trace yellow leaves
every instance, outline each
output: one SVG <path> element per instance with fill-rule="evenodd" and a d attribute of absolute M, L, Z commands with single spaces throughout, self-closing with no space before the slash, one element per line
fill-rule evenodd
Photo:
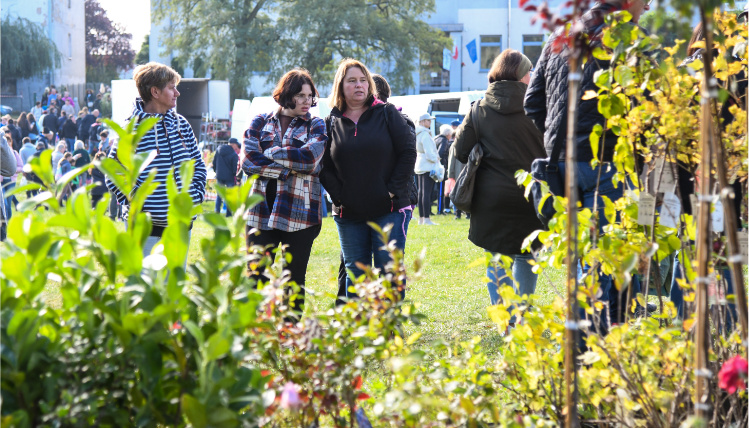
<path fill-rule="evenodd" d="M 598 97 L 598 93 L 596 91 L 592 90 L 587 90 L 582 97 L 582 100 L 588 100 L 593 99 Z"/>

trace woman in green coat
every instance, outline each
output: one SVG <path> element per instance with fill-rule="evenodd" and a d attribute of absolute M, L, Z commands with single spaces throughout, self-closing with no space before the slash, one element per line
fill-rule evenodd
<path fill-rule="evenodd" d="M 529 262 L 533 257 L 531 253 L 521 253 L 522 242 L 532 231 L 544 228 L 536 216 L 534 205 L 524 197 L 524 191 L 516 182 L 514 175 L 517 170 L 529 170 L 534 159 L 547 157 L 543 147 L 543 136 L 530 119 L 524 114 L 523 103 L 532 64 L 526 56 L 515 50 L 507 49 L 495 59 L 488 74 L 489 86 L 477 110 L 472 109 L 457 132 L 455 147 L 457 159 L 466 164 L 471 151 L 476 144 L 480 144 L 484 154 L 476 175 L 471 211 L 469 238 L 473 243 L 491 253 L 504 255 L 513 259 L 512 273 L 516 283 L 511 282 L 502 267 L 490 265 L 487 269 L 488 288 L 492 305 L 498 304 L 500 299 L 498 291 L 501 286 L 512 285 L 519 296 L 534 294 L 537 276 L 532 271 Z M 478 113 L 477 123 L 480 142 L 476 137 L 472 115 Z M 515 316 L 510 318 L 510 326 L 514 326 Z"/>

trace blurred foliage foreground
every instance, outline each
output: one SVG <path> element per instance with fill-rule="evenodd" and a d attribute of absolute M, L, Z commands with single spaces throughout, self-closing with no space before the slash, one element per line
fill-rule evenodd
<path fill-rule="evenodd" d="M 299 323 L 290 323 L 283 254 L 271 261 L 243 254 L 244 214 L 259 198 L 250 194 L 251 180 L 239 187 L 217 189 L 235 215 L 200 214 L 213 232 L 198 243 L 202 257 L 186 266 L 190 224 L 197 212 L 187 191 L 193 168 L 188 162 L 171 173 L 167 187 L 170 203 L 169 224 L 153 254 L 142 258 L 142 247 L 151 229 L 149 216 L 140 211 L 146 196 L 154 190 L 153 173 L 147 174 L 148 154 L 134 154 L 137 141 L 155 123 L 145 120 L 124 130 L 110 123 L 119 135 L 119 162 L 108 158 L 97 164 L 128 196 L 131 210 L 126 230 L 120 232 L 105 214 L 108 196 L 92 211 L 88 190 L 78 188 L 63 205 L 61 195 L 80 170 L 75 170 L 54 182 L 48 150 L 29 165 L 43 184 L 29 184 L 14 192 L 38 189 L 41 193 L 23 202 L 8 225 L 8 240 L 0 245 L 2 300 L 2 425 L 7 427 L 66 426 L 191 426 L 195 427 L 280 426 L 556 426 L 564 424 L 564 303 L 560 298 L 547 305 L 516 296 L 508 286 L 501 291 L 503 303 L 488 310 L 503 332 L 512 311 L 524 319 L 505 336 L 501 350 L 483 350 L 480 341 L 423 343 L 417 336 L 404 337 L 402 326 L 423 321 L 414 304 L 399 300 L 399 290 L 421 266 L 420 259 L 408 270 L 394 245 L 387 245 L 393 259 L 384 273 L 368 270 L 354 285 L 360 297 L 334 309 L 306 316 Z M 634 318 L 611 329 L 605 337 L 590 332 L 578 365 L 579 411 L 583 424 L 662 427 L 686 425 L 747 426 L 746 368 L 734 370 L 732 388 L 720 389 L 715 375 L 721 364 L 741 349 L 737 333 L 715 332 L 710 343 L 712 420 L 690 420 L 695 379 L 693 368 L 694 347 L 689 320 L 677 321 L 673 305 L 666 303 L 660 315 Z M 659 228 L 650 244 L 641 226 L 634 224 L 636 191 L 617 204 L 605 204 L 612 224 L 598 245 L 590 243 L 589 210 L 580 212 L 582 258 L 626 283 L 639 254 L 668 253 L 689 240 L 672 237 L 676 231 Z M 655 104 L 677 94 L 662 90 L 634 113 L 629 100 L 649 87 L 636 81 L 642 70 L 631 67 L 600 76 L 601 96 L 622 137 L 616 160 L 629 172 L 628 132 L 647 120 L 666 119 L 671 112 Z M 539 269 L 560 264 L 566 213 L 560 212 L 539 238 L 547 245 L 539 257 Z M 700 76 L 674 67 L 674 61 L 665 60 L 667 70 L 650 75 L 672 85 L 698 85 Z M 50 307 L 42 294 L 50 284 L 60 285 L 62 307 Z M 658 41 L 630 31 L 630 46 L 652 47 Z M 661 135 L 679 131 L 679 122 L 658 124 Z M 264 266 L 265 279 L 259 285 L 247 272 Z M 595 295 L 595 280 L 588 278 L 580 293 Z M 612 46 L 609 56 L 633 51 Z M 746 163 L 736 164 L 737 176 L 745 176 Z M 726 144 L 745 153 L 726 133 Z M 693 147 L 686 143 L 677 149 L 680 154 Z"/>

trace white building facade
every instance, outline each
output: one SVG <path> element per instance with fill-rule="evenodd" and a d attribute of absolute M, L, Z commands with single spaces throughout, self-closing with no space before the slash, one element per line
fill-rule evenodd
<path fill-rule="evenodd" d="M 9 17 L 11 21 L 20 18 L 25 18 L 34 23 L 40 24 L 49 38 L 55 43 L 61 55 L 60 67 L 51 71 L 45 72 L 32 79 L 16 79 L 14 88 L 4 88 L 3 99 L 3 104 L 9 104 L 16 110 L 28 111 L 33 104 L 35 100 L 40 100 L 45 87 L 55 85 L 58 89 L 63 86 L 85 84 L 86 80 L 85 21 L 85 15 L 84 0 L 2 0 L 0 7 L 0 13 L 3 19 Z M 13 76 L 2 76 L 6 79 L 13 79 Z"/>
<path fill-rule="evenodd" d="M 529 57 L 535 65 L 547 35 L 539 23 L 532 25 L 531 20 L 535 13 L 524 11 L 518 7 L 519 0 L 435 0 L 435 13 L 425 18 L 426 22 L 435 28 L 442 30 L 452 38 L 454 43 L 449 56 L 445 53 L 445 61 L 442 70 L 426 69 L 422 68 L 418 81 L 419 93 L 471 91 L 485 89 L 488 83 L 487 74 L 495 57 L 505 49 L 510 48 L 520 51 Z M 563 3 L 561 0 L 550 0 L 549 5 L 553 8 Z"/>

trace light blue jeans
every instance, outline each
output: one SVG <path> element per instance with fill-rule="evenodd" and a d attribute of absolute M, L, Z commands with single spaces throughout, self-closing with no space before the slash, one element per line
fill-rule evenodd
<path fill-rule="evenodd" d="M 532 267 L 529 261 L 533 259 L 533 255 L 529 253 L 523 253 L 512 255 L 504 255 L 513 259 L 512 268 L 512 275 L 515 281 L 511 281 L 504 268 L 498 264 L 490 263 L 487 268 L 487 287 L 490 295 L 491 305 L 497 305 L 500 301 L 499 288 L 505 286 L 512 286 L 515 292 L 520 296 L 528 296 L 535 293 L 537 278 L 537 274 L 532 271 Z M 516 323 L 515 316 L 511 314 L 510 323 Z M 515 308 L 510 306 L 509 310 L 511 311 Z M 496 256 L 499 253 L 492 253 Z"/>
<path fill-rule="evenodd" d="M 391 258 L 387 251 L 382 249 L 383 245 L 380 234 L 376 232 L 368 225 L 368 221 L 374 222 L 381 227 L 385 227 L 388 223 L 393 225 L 389 239 L 395 241 L 395 246 L 405 253 L 407 231 L 412 215 L 411 209 L 402 209 L 402 210 L 383 215 L 369 220 L 356 220 L 334 216 L 338 231 L 345 266 L 356 278 L 364 272 L 355 264 L 360 263 L 371 267 L 374 261 L 374 267 L 383 270 Z M 352 278 L 347 275 L 346 285 L 348 297 L 354 297 L 349 289 L 353 283 Z M 405 300 L 405 290 L 401 290 L 401 298 Z"/>

